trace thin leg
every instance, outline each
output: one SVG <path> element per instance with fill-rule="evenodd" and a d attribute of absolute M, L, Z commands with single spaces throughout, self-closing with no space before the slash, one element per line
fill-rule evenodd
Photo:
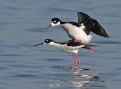
<path fill-rule="evenodd" d="M 93 49 L 90 48 L 92 47 L 87 47 L 89 48 L 85 48 L 89 51 L 89 53 L 93 55 L 95 53 Z M 74 42 L 77 42 L 84 43 L 80 41 L 82 40 L 74 40 Z"/>
<path fill-rule="evenodd" d="M 75 54 L 77 61 L 77 67 L 80 68 L 80 60 L 78 56 L 78 54 Z"/>
<path fill-rule="evenodd" d="M 73 53 L 74 62 L 75 64 L 75 68 L 77 65 L 77 61 L 75 53 Z"/>
<path fill-rule="evenodd" d="M 94 50 L 89 47 L 89 48 L 86 49 L 89 51 L 89 53 L 93 55 L 95 52 Z"/>
<path fill-rule="evenodd" d="M 75 72 L 73 73 L 78 74 L 79 74 L 80 70 L 80 61 L 78 55 L 79 54 L 73 53 L 75 64 L 76 65 L 75 68 Z"/>
<path fill-rule="evenodd" d="M 73 54 L 75 66 L 76 68 L 80 68 L 80 60 L 78 56 L 78 54 L 74 53 Z"/>

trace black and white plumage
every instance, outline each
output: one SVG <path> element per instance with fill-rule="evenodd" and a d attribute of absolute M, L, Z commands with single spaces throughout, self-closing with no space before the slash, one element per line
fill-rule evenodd
<path fill-rule="evenodd" d="M 63 28 L 67 33 L 70 38 L 74 40 L 79 40 L 83 43 L 89 43 L 91 41 L 92 37 L 92 35 L 90 35 L 90 32 L 92 32 L 100 36 L 104 37 L 109 38 L 109 37 L 104 28 L 100 25 L 98 21 L 92 18 L 86 14 L 82 12 L 79 12 L 77 13 L 78 17 L 78 22 L 64 22 L 62 21 L 58 18 L 52 18 L 50 26 L 59 26 Z"/>
<path fill-rule="evenodd" d="M 86 32 L 87 36 L 90 32 L 91 31 L 96 34 L 103 37 L 109 38 L 109 36 L 106 32 L 104 28 L 100 25 L 98 21 L 92 18 L 86 14 L 82 12 L 78 12 L 78 23 L 81 23 L 79 24 L 83 23 L 85 25 L 83 26 L 87 26 L 86 27 L 84 31 Z"/>
<path fill-rule="evenodd" d="M 95 46 L 93 45 L 86 44 L 82 43 L 73 41 L 75 40 L 70 40 L 66 42 L 60 43 L 62 42 L 57 42 L 51 39 L 45 39 L 44 42 L 43 42 L 39 44 L 35 45 L 36 46 L 40 45 L 45 44 L 52 46 L 54 46 L 60 49 L 65 52 L 73 53 L 74 61 L 77 68 L 81 67 L 80 66 L 80 60 L 78 56 L 78 52 L 80 48 L 90 49 L 90 46 Z"/>

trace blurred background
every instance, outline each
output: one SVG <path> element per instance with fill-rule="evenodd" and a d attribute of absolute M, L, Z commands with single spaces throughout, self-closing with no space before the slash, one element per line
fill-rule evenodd
<path fill-rule="evenodd" d="M 97 89 L 120 89 L 121 85 L 121 44 L 121 9 L 121 0 L 112 0 L 108 1 L 104 0 L 88 0 L 90 1 L 82 0 L 24 0 L 0 0 L 0 89 L 59 89 L 78 89 L 82 88 Z M 95 55 L 91 55 L 85 50 L 80 50 L 79 54 L 82 65 L 81 66 L 85 68 L 94 69 L 89 71 L 83 71 L 80 73 L 90 75 L 94 74 L 100 78 L 97 80 L 83 79 L 73 75 L 73 70 L 69 69 L 68 72 L 65 68 L 65 66 L 69 66 L 69 68 L 73 66 L 73 59 L 71 54 L 64 53 L 54 47 L 47 46 L 45 45 L 36 47 L 32 46 L 43 41 L 44 39 L 49 38 L 59 41 L 63 42 L 69 40 L 68 36 L 61 28 L 57 27 L 53 27 L 48 29 L 43 29 L 50 24 L 51 18 L 55 17 L 59 17 L 62 21 L 77 21 L 77 12 L 84 12 L 99 21 L 99 22 L 106 30 L 110 37 L 110 39 L 100 37 L 92 33 L 93 37 L 93 41 L 90 43 L 100 45 L 99 47 L 95 47 Z"/>

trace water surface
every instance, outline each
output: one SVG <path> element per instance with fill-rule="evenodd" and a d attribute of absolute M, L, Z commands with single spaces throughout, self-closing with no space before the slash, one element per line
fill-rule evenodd
<path fill-rule="evenodd" d="M 103 0 L 99 1 L 95 0 L 87 1 L 83 0 L 79 1 L 73 0 L 68 1 L 62 0 L 61 1 L 57 0 L 0 0 L 0 89 L 68 89 L 66 88 L 73 89 L 87 88 L 92 89 L 120 89 L 121 85 L 121 45 L 121 32 L 120 27 L 121 29 L 121 10 L 120 12 L 121 4 L 121 0 L 113 0 L 107 1 Z M 110 39 L 103 38 L 96 35 L 92 33 L 94 35 L 93 40 L 91 43 L 100 45 L 99 47 L 95 47 L 96 55 L 91 55 L 85 50 L 80 50 L 79 55 L 81 62 L 82 68 L 87 68 L 92 70 L 82 70 L 80 75 L 75 75 L 73 68 L 73 59 L 71 54 L 64 53 L 54 47 L 46 46 L 42 46 L 34 47 L 34 45 L 43 41 L 44 39 L 49 38 L 53 39 L 57 41 L 65 41 L 69 40 L 66 34 L 62 29 L 57 27 L 46 30 L 41 28 L 48 26 L 50 22 L 50 18 L 57 17 L 65 21 L 77 21 L 77 17 L 76 13 L 80 11 L 85 12 L 99 21 L 100 23 L 106 30 L 110 36 Z M 97 76 L 93 78 L 86 78 L 82 75 L 86 75 Z"/>

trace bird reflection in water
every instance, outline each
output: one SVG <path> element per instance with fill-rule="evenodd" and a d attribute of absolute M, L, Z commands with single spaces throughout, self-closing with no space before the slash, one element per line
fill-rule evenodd
<path fill-rule="evenodd" d="M 105 89 L 106 87 L 104 85 L 104 81 L 100 81 L 102 80 L 98 77 L 100 76 L 89 75 L 85 74 L 87 75 L 83 74 L 79 74 L 81 75 L 72 75 L 65 78 L 67 79 L 61 80 L 51 80 L 49 86 L 51 88 L 58 88 L 62 87 L 71 88 L 73 87 L 83 89 L 91 89 L 89 88 L 93 89 L 93 88 L 97 89 L 101 89 L 101 88 Z M 61 75 L 60 77 L 62 77 Z"/>
<path fill-rule="evenodd" d="M 84 68 L 80 69 L 80 73 L 77 74 L 73 72 L 75 71 L 73 67 L 67 66 L 62 66 L 61 68 L 66 72 L 61 73 L 63 72 L 60 73 L 60 71 L 58 75 L 58 73 L 54 73 L 52 78 L 57 76 L 57 80 L 53 79 L 55 80 L 52 79 L 49 84 L 49 87 L 54 88 L 65 88 L 65 87 L 70 89 L 74 87 L 74 88 L 85 89 L 103 89 L 101 88 L 105 89 L 107 87 L 103 84 L 105 83 L 101 78 L 102 75 L 97 73 L 96 72 L 95 70 L 91 69 Z"/>

